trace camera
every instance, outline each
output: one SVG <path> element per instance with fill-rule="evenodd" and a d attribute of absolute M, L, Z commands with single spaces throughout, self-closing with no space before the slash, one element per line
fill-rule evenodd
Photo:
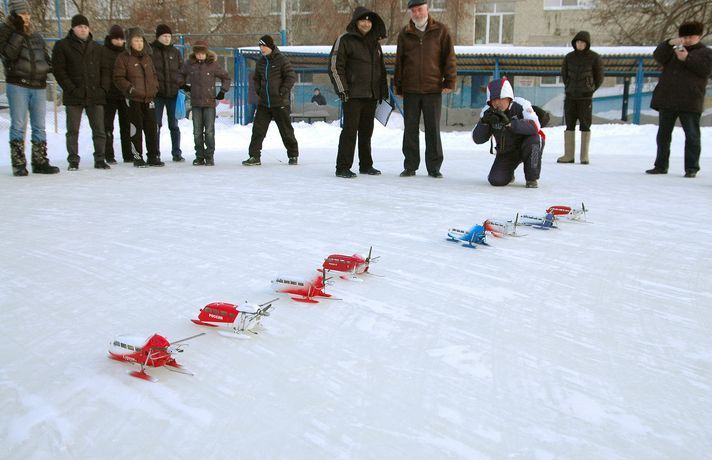
<path fill-rule="evenodd" d="M 681 51 L 685 49 L 684 45 L 680 44 L 678 44 L 673 47 L 675 51 Z"/>

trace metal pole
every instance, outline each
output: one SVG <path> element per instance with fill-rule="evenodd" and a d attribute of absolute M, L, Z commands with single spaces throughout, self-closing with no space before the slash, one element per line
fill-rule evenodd
<path fill-rule="evenodd" d="M 55 0 L 55 8 L 57 19 L 57 35 L 60 40 L 62 38 L 61 17 L 60 4 L 60 0 Z"/>
<path fill-rule="evenodd" d="M 636 75 L 636 87 L 634 101 L 634 106 L 633 123 L 639 126 L 641 118 L 642 98 L 644 80 L 643 65 L 643 58 L 638 58 L 638 67 Z"/>
<path fill-rule="evenodd" d="M 493 78 L 496 80 L 500 78 L 500 60 L 499 56 L 496 56 L 495 59 L 494 74 Z"/>
<path fill-rule="evenodd" d="M 287 0 L 281 0 L 281 22 L 280 29 L 281 45 L 286 47 L 287 43 Z"/>
<path fill-rule="evenodd" d="M 625 75 L 624 80 L 623 96 L 622 107 L 622 112 L 621 121 L 628 121 L 629 93 L 630 95 L 630 77 Z"/>
<path fill-rule="evenodd" d="M 11 13 L 9 11 L 8 0 L 4 0 L 4 11 L 6 16 L 7 16 Z"/>

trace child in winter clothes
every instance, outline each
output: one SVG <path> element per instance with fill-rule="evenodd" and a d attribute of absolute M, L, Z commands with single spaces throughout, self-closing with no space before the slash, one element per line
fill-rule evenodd
<path fill-rule="evenodd" d="M 223 100 L 230 87 L 231 81 L 226 70 L 221 67 L 217 61 L 217 55 L 208 49 L 207 41 L 197 40 L 192 48 L 192 52 L 179 71 L 177 79 L 178 85 L 182 89 L 191 93 L 191 104 L 195 150 L 196 159 L 192 163 L 196 166 L 214 166 L 215 134 L 216 100 Z M 219 92 L 215 94 L 216 78 L 220 79 L 221 85 Z"/>

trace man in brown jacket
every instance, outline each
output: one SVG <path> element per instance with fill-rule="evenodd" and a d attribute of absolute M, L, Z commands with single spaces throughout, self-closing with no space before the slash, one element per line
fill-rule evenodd
<path fill-rule="evenodd" d="M 396 94 L 403 96 L 404 133 L 403 141 L 404 167 L 401 177 L 415 176 L 420 163 L 419 140 L 419 128 L 421 112 L 424 120 L 426 145 L 425 160 L 429 176 L 442 179 L 440 169 L 443 159 L 440 131 L 440 122 L 442 94 L 448 94 L 455 90 L 456 82 L 456 60 L 453 43 L 449 31 L 445 25 L 429 17 L 427 0 L 409 0 L 408 7 L 411 19 L 398 35 L 394 83 Z"/>
<path fill-rule="evenodd" d="M 135 28 L 127 30 L 127 50 L 116 58 L 113 77 L 114 85 L 129 99 L 129 118 L 131 126 L 131 141 L 135 167 L 164 166 L 158 151 L 157 134 L 157 127 L 155 117 L 155 105 L 153 101 L 158 91 L 158 79 L 152 59 L 149 55 L 150 50 L 141 28 Z M 143 160 L 142 151 L 142 134 L 145 134 L 148 163 Z"/>

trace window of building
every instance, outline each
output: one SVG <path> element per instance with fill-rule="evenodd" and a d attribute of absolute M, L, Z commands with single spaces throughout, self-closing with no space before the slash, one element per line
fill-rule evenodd
<path fill-rule="evenodd" d="M 493 2 L 479 3 L 476 6 L 475 23 L 475 44 L 513 44 L 514 20 L 514 2 L 508 1 L 506 2 Z"/>
<path fill-rule="evenodd" d="M 69 19 L 73 16 L 78 13 L 78 11 L 74 3 L 70 0 L 59 0 L 59 9 L 60 7 L 59 16 L 62 19 Z M 46 10 L 46 19 L 56 19 L 57 15 L 55 7 L 56 2 L 52 1 L 48 2 Z"/>
<path fill-rule="evenodd" d="M 445 11 L 446 9 L 447 1 L 445 0 L 431 0 L 429 3 L 429 10 L 432 11 Z"/>
<path fill-rule="evenodd" d="M 286 6 L 288 11 L 286 12 L 293 14 L 305 14 L 313 12 L 313 7 L 312 3 L 316 0 L 288 0 Z M 281 14 L 281 0 L 271 0 L 270 14 Z"/>
<path fill-rule="evenodd" d="M 130 19 L 132 0 L 98 0 L 97 5 L 97 19 L 107 20 L 124 19 Z"/>
<path fill-rule="evenodd" d="M 558 76 L 542 76 L 541 79 L 541 86 L 544 87 L 560 86 L 564 86 L 560 76 L 556 75 Z"/>
<path fill-rule="evenodd" d="M 592 7 L 592 0 L 544 0 L 544 10 L 557 9 L 588 9 Z"/>
<path fill-rule="evenodd" d="M 238 14 L 242 16 L 249 16 L 251 13 L 251 8 L 250 10 L 251 5 L 251 1 L 249 0 L 237 0 L 237 2 Z"/>
<path fill-rule="evenodd" d="M 211 0 L 210 3 L 210 16 L 223 16 L 225 13 L 225 0 Z"/>

